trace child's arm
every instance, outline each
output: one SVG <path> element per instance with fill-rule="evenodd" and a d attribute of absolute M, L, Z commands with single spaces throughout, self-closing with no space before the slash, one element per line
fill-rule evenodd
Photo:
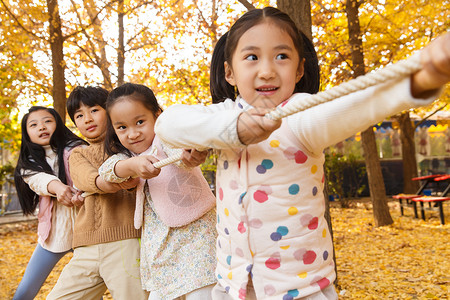
<path fill-rule="evenodd" d="M 235 108 L 235 104 L 232 100 L 227 100 L 221 103 L 207 106 L 201 105 L 173 105 L 167 108 L 157 119 L 155 126 L 155 132 L 163 142 L 174 148 L 191 149 L 203 150 L 212 148 L 215 149 L 238 148 L 244 146 L 239 140 L 236 129 L 238 116 L 244 111 Z"/>
<path fill-rule="evenodd" d="M 96 183 L 99 188 L 105 191 L 112 191 L 118 188 L 121 189 L 129 189 L 134 187 L 139 183 L 139 179 L 136 173 L 141 173 L 145 176 L 149 176 L 146 171 L 150 170 L 149 174 L 154 175 L 149 178 L 154 177 L 161 171 L 158 169 L 154 168 L 152 163 L 157 161 L 157 159 L 151 156 L 134 157 L 130 158 L 122 154 L 117 154 L 108 158 L 99 168 L 98 172 L 100 176 L 96 178 Z M 145 171 L 142 172 L 136 172 L 135 168 Z"/>
<path fill-rule="evenodd" d="M 84 155 L 83 149 L 77 148 L 72 151 L 72 152 L 69 158 L 69 165 L 70 173 L 74 186 L 78 189 L 82 191 L 86 192 L 90 194 L 101 193 L 106 193 L 96 185 L 96 180 L 99 175 L 98 172 L 98 168 L 91 163 L 89 159 Z"/>
<path fill-rule="evenodd" d="M 52 194 L 56 195 L 57 200 L 62 204 L 66 206 L 70 207 L 74 206 L 71 200 L 73 196 L 77 192 L 74 188 L 67 185 L 58 180 L 52 180 L 48 185 L 48 191 Z"/>
<path fill-rule="evenodd" d="M 411 86 L 411 92 L 414 97 L 419 98 L 423 98 L 428 97 L 435 92 L 435 90 L 440 88 L 448 82 L 450 81 L 450 32 L 434 40 L 421 51 L 421 61 L 423 68 L 418 72 L 412 75 Z"/>
<path fill-rule="evenodd" d="M 139 178 L 131 178 L 120 183 L 114 183 L 106 181 L 100 176 L 99 175 L 96 179 L 96 184 L 97 186 L 102 192 L 107 193 L 114 193 L 120 190 L 125 189 L 130 189 L 136 187 L 139 182 Z"/>
<path fill-rule="evenodd" d="M 372 102 L 379 107 L 381 106 L 385 108 L 384 110 L 371 109 L 369 103 L 361 103 L 367 107 L 360 111 L 362 118 L 353 114 L 357 109 L 355 105 L 351 109 L 347 109 L 353 105 L 348 105 L 344 99 L 348 97 L 342 97 L 342 101 L 336 99 L 334 104 L 342 107 L 331 110 L 335 116 L 330 116 L 329 121 L 334 119 L 335 127 L 338 131 L 337 133 L 330 129 L 330 134 L 326 135 L 330 126 L 324 124 L 320 125 L 321 117 L 326 117 L 328 108 L 332 106 L 328 104 L 321 106 L 315 107 L 302 113 L 303 119 L 310 119 L 312 123 L 305 126 L 307 122 L 301 121 L 297 131 L 309 130 L 310 127 L 315 126 L 317 130 L 323 133 L 317 132 L 310 138 L 319 144 L 321 137 L 326 137 L 323 144 L 314 148 L 319 149 L 334 143 L 346 138 L 355 132 L 367 128 L 371 124 L 380 120 L 387 115 L 401 111 L 401 101 L 398 101 L 398 108 L 394 108 L 389 114 L 389 107 L 395 107 L 395 95 L 391 93 L 392 96 L 384 97 L 383 101 L 388 100 L 390 103 L 385 106 L 380 101 Z M 432 96 L 436 96 L 437 91 L 450 80 L 450 32 L 433 41 L 421 51 L 421 62 L 424 68 L 411 76 L 410 88 L 412 98 L 428 98 Z M 259 112 L 251 110 L 242 114 L 239 118 L 237 127 L 239 138 L 243 144 L 250 144 L 257 143 L 267 138 L 280 125 L 263 117 L 264 111 Z M 316 112 L 321 115 L 316 118 L 309 118 Z M 345 126 L 347 121 L 356 125 Z M 346 134 L 345 127 L 349 128 L 350 132 Z M 377 110 L 380 116 L 375 118 Z M 385 91 L 381 91 L 377 94 L 381 95 Z M 359 130 L 354 128 L 359 125 Z M 346 118 L 347 113 L 351 114 Z M 312 125 L 314 121 L 317 123 Z"/>
<path fill-rule="evenodd" d="M 31 190 L 33 190 L 37 195 L 44 196 L 49 196 L 56 197 L 58 201 L 67 206 L 73 206 L 70 200 L 75 190 L 67 185 L 61 182 L 57 176 L 53 175 L 43 172 L 36 173 L 32 175 L 25 175 L 28 173 L 26 171 L 22 171 L 23 175 L 24 182 L 28 184 Z"/>
<path fill-rule="evenodd" d="M 114 172 L 117 176 L 122 178 L 135 177 L 139 177 L 145 179 L 149 179 L 158 176 L 161 170 L 156 168 L 152 165 L 159 160 L 150 155 L 144 155 L 140 156 L 133 157 L 123 160 L 117 162 L 114 167 Z"/>

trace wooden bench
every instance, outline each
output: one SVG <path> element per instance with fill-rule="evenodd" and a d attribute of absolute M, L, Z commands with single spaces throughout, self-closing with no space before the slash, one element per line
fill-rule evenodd
<path fill-rule="evenodd" d="M 443 206 L 443 202 L 449 200 L 450 200 L 450 197 L 440 196 L 442 197 L 434 196 L 419 196 L 421 197 L 416 197 L 411 199 L 414 203 L 416 202 L 420 202 L 421 208 L 421 216 L 424 221 L 425 219 L 425 210 L 424 203 L 435 203 L 439 210 L 440 222 L 443 226 L 445 224 Z"/>
<path fill-rule="evenodd" d="M 414 198 L 420 197 L 423 195 L 413 194 L 402 194 L 404 193 L 392 196 L 393 198 L 398 200 L 400 205 L 400 210 L 402 217 L 404 214 L 404 206 L 412 206 L 414 210 L 414 214 L 415 218 L 418 218 L 416 203 L 411 201 Z M 405 200 L 405 204 L 403 204 L 403 200 Z"/>
<path fill-rule="evenodd" d="M 402 194 L 394 195 L 393 198 L 398 200 L 400 205 L 400 209 L 401 215 L 404 215 L 404 207 L 406 206 L 413 207 L 414 211 L 414 217 L 418 218 L 416 202 L 420 202 L 422 207 L 422 219 L 425 220 L 423 202 L 428 202 L 431 208 L 432 201 L 437 203 L 441 200 L 427 201 L 411 201 L 415 198 L 420 198 L 424 196 L 423 193 L 424 189 L 433 182 L 439 183 L 442 182 L 450 181 L 450 175 L 436 174 L 432 175 L 428 175 L 419 177 L 412 178 L 413 181 L 421 181 L 421 185 L 416 194 Z M 445 197 L 450 190 L 450 183 L 448 183 L 447 186 L 442 193 L 440 193 L 441 198 L 445 198 Z M 406 204 L 403 204 L 403 200 L 405 200 Z M 440 201 L 445 201 L 444 199 Z"/>

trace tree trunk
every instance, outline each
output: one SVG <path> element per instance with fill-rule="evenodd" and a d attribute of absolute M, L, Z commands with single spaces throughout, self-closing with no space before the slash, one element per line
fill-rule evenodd
<path fill-rule="evenodd" d="M 289 14 L 289 15 L 293 20 L 299 29 L 312 41 L 312 30 L 311 9 L 310 0 L 277 0 L 277 7 L 282 11 Z"/>
<path fill-rule="evenodd" d="M 392 217 L 391 217 L 387 203 L 385 188 L 381 167 L 379 161 L 376 142 L 373 127 L 370 128 L 361 133 L 363 147 L 367 173 L 369 184 L 370 196 L 372 201 L 374 218 L 376 227 L 388 225 L 393 223 Z"/>
<path fill-rule="evenodd" d="M 373 211 L 375 222 L 375 226 L 382 226 L 392 224 L 393 222 L 387 203 L 385 187 L 378 155 L 375 135 L 371 126 L 361 134 L 367 173 L 371 198 L 373 206 Z M 363 56 L 358 10 L 360 3 L 358 0 L 347 0 L 346 5 L 346 13 L 348 22 L 349 36 L 349 42 L 351 49 L 354 77 L 366 74 L 365 73 L 364 54 Z"/>
<path fill-rule="evenodd" d="M 118 3 L 118 28 L 119 32 L 118 39 L 118 48 L 117 52 L 118 58 L 118 80 L 117 85 L 119 86 L 123 84 L 124 82 L 124 69 L 125 59 L 124 38 L 124 4 L 123 0 L 119 0 Z"/>
<path fill-rule="evenodd" d="M 406 193 L 412 194 L 416 193 L 419 187 L 418 181 L 413 181 L 412 178 L 418 176 L 418 173 L 416 157 L 416 152 L 414 139 L 415 129 L 412 125 L 409 113 L 408 111 L 401 113 L 397 119 L 399 123 L 400 129 L 400 136 L 402 148 L 403 174 L 403 192 Z"/>
<path fill-rule="evenodd" d="M 298 28 L 312 41 L 312 30 L 311 9 L 310 0 L 277 0 L 277 7 L 282 11 L 288 14 L 295 23 Z M 325 210 L 325 214 L 324 216 L 327 221 L 329 231 L 333 241 L 333 233 L 332 222 L 330 212 L 328 193 L 327 189 L 325 184 L 324 192 Z M 334 284 L 338 284 L 336 256 L 335 253 L 334 242 L 333 245 L 333 257 L 335 269 L 336 277 Z"/>
<path fill-rule="evenodd" d="M 102 24 L 98 16 L 97 6 L 93 0 L 84 0 L 84 4 L 85 6 L 93 27 L 93 38 L 86 33 L 85 33 L 91 48 L 93 58 L 93 63 L 98 66 L 102 74 L 104 87 L 110 91 L 113 87 L 110 70 L 109 71 L 110 64 L 107 58 L 106 51 L 107 44 L 103 37 L 102 28 Z"/>
<path fill-rule="evenodd" d="M 62 35 L 61 25 L 61 21 L 59 13 L 59 8 L 57 0 L 47 0 L 47 5 L 49 17 L 49 22 L 50 46 L 52 59 L 53 81 L 53 87 L 52 91 L 53 101 L 53 105 L 55 109 L 60 115 L 64 123 L 65 121 L 66 92 L 65 87 L 65 66 L 63 50 L 63 45 L 64 39 Z"/>

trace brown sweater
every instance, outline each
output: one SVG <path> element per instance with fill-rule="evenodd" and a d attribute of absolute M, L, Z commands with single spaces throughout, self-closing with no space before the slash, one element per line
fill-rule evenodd
<path fill-rule="evenodd" d="M 86 197 L 84 204 L 81 208 L 76 218 L 75 222 L 73 238 L 73 248 L 133 238 L 139 238 L 141 235 L 141 231 L 134 228 L 135 195 L 135 191 L 130 192 L 125 190 L 121 190 L 115 193 L 106 194 L 96 187 L 95 181 L 98 174 L 98 169 L 106 158 L 103 145 L 104 135 L 96 139 L 88 140 L 91 146 L 85 147 L 78 147 L 72 153 L 69 160 L 70 172 L 74 185 L 77 189 L 94 194 Z"/>

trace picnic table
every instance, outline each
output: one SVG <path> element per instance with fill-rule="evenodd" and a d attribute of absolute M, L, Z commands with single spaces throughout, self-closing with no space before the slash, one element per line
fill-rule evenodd
<path fill-rule="evenodd" d="M 424 203 L 429 203 L 429 209 L 432 209 L 432 204 L 435 204 L 439 211 L 440 220 L 441 224 L 445 224 L 443 208 L 443 202 L 450 199 L 447 195 L 450 189 L 450 174 L 433 174 L 414 178 L 411 180 L 421 181 L 421 184 L 416 194 L 403 194 L 394 195 L 393 198 L 398 200 L 400 205 L 400 211 L 402 216 L 404 212 L 403 209 L 403 200 L 405 200 L 407 206 L 412 206 L 414 211 L 414 217 L 418 219 L 418 215 L 416 203 L 420 203 L 421 209 L 421 216 L 424 221 L 425 219 L 425 211 L 426 209 Z M 446 182 L 446 187 L 439 196 L 425 195 L 423 193 L 425 189 L 432 183 L 441 183 Z"/>

